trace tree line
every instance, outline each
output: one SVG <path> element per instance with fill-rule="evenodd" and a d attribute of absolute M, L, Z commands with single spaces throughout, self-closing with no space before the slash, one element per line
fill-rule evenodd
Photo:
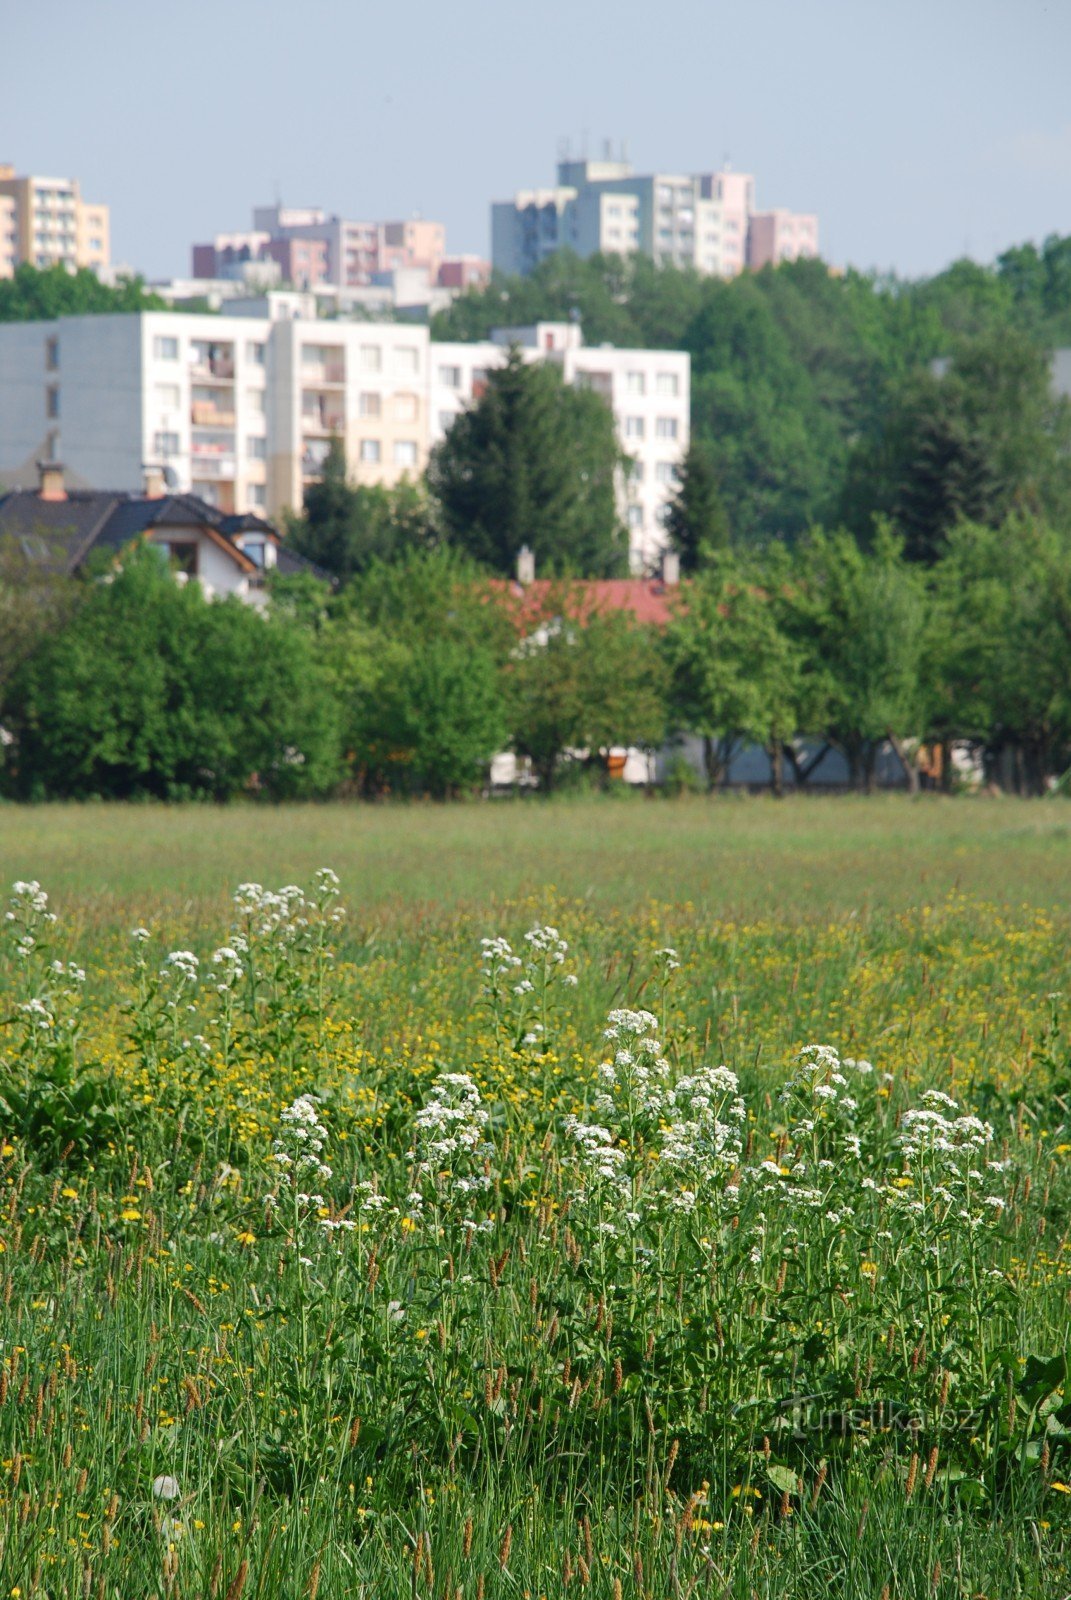
<path fill-rule="evenodd" d="M 774 791 L 790 776 L 805 788 L 821 748 L 840 750 L 858 789 L 873 787 L 877 750 L 890 740 L 913 775 L 919 742 L 949 751 L 953 742 L 970 741 L 990 782 L 1023 793 L 1042 793 L 1071 763 L 1071 547 L 1047 523 L 1024 517 L 999 529 L 960 521 L 931 566 L 913 561 L 888 523 L 865 548 L 846 531 L 812 530 L 795 544 L 714 551 L 672 596 L 665 626 L 642 625 L 625 612 L 599 610 L 589 585 L 566 579 L 526 592 L 493 576 L 451 547 L 408 550 L 333 587 L 308 573 L 274 580 L 271 606 L 265 615 L 235 599 L 207 601 L 196 584 L 177 585 L 152 551 L 130 550 L 105 581 L 69 579 L 13 591 L 0 567 L 0 603 L 24 618 L 0 659 L 0 726 L 4 728 L 3 790 L 12 797 L 225 798 L 254 791 L 278 799 L 332 794 L 456 796 L 482 787 L 494 752 L 512 748 L 548 791 L 581 775 L 606 783 L 611 746 L 658 747 L 681 731 L 702 739 L 708 786 L 718 788 L 739 745 L 758 743 L 768 752 Z"/>

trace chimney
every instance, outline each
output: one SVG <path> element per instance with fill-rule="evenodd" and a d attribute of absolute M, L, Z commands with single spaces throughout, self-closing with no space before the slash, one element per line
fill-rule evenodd
<path fill-rule="evenodd" d="M 160 465 L 149 463 L 145 463 L 142 468 L 143 484 L 143 496 L 147 499 L 156 499 L 164 497 L 166 489 L 165 469 Z"/>
<path fill-rule="evenodd" d="M 680 583 L 680 558 L 678 552 L 672 549 L 666 549 L 662 555 L 662 568 L 661 573 L 663 585 L 674 586 Z"/>
<path fill-rule="evenodd" d="M 535 561 L 533 551 L 525 544 L 521 548 L 518 554 L 516 567 L 517 581 L 522 587 L 531 584 L 535 577 Z"/>
<path fill-rule="evenodd" d="M 51 460 L 38 460 L 36 464 L 39 478 L 38 495 L 41 500 L 56 502 L 62 502 L 68 498 L 64 481 L 64 468 L 61 462 Z"/>

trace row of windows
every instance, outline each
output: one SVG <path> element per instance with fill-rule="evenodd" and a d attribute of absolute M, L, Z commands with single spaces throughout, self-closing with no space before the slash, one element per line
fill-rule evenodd
<path fill-rule="evenodd" d="M 419 447 L 416 441 L 408 440 L 395 440 L 392 447 L 393 462 L 396 466 L 407 467 L 416 467 L 419 459 Z M 358 458 L 362 464 L 371 465 L 380 464 L 383 458 L 381 440 L 365 439 L 359 443 Z"/>
<path fill-rule="evenodd" d="M 158 430 L 153 437 L 153 451 L 156 456 L 166 459 L 179 455 L 182 447 L 180 433 L 172 430 Z M 245 453 L 248 458 L 254 460 L 265 460 L 267 455 L 267 442 L 264 436 L 248 435 L 245 440 Z M 219 448 L 217 453 L 222 456 L 230 453 L 230 446 Z"/>
<path fill-rule="evenodd" d="M 660 372 L 655 375 L 654 393 L 660 396 L 667 397 L 678 397 L 680 387 L 679 378 L 675 373 Z M 647 393 L 647 374 L 638 370 L 630 370 L 625 373 L 625 388 L 627 393 L 641 396 Z"/>
<path fill-rule="evenodd" d="M 679 435 L 679 422 L 677 418 L 665 417 L 658 417 L 655 421 L 654 438 L 675 441 Z M 639 416 L 626 416 L 624 420 L 623 435 L 629 439 L 644 439 L 646 435 L 646 419 Z"/>

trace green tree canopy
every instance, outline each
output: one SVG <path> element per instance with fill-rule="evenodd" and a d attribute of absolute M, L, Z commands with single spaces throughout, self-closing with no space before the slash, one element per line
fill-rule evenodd
<path fill-rule="evenodd" d="M 436 542 L 432 513 L 422 486 L 405 478 L 396 487 L 353 485 L 348 480 L 344 447 L 339 439 L 332 439 L 321 478 L 306 489 L 303 514 L 289 519 L 288 540 L 294 549 L 343 582 L 369 568 L 375 560 L 391 561 L 408 551 L 430 548 Z"/>
<path fill-rule="evenodd" d="M 330 788 L 338 774 L 338 731 L 335 704 L 305 634 L 234 599 L 208 602 L 197 583 L 179 585 L 163 565 L 154 547 L 128 553 L 121 569 L 106 581 L 93 582 L 66 629 L 44 640 L 16 672 L 5 696 L 4 716 L 15 740 L 4 776 L 19 796 L 226 798 L 254 783 L 275 796 L 314 794 Z"/>
<path fill-rule="evenodd" d="M 545 792 L 554 787 L 563 755 L 569 750 L 585 750 L 601 763 L 613 746 L 653 746 L 660 742 L 665 726 L 665 674 L 653 632 L 622 613 L 586 613 L 582 593 L 567 583 L 549 591 L 538 613 L 526 616 L 525 635 L 512 653 L 506 676 L 513 749 L 530 760 Z"/>
<path fill-rule="evenodd" d="M 709 447 L 693 439 L 681 464 L 676 490 L 667 508 L 665 527 L 672 544 L 680 556 L 681 570 L 686 573 L 695 572 L 715 550 L 725 547 L 729 542 L 730 533 L 726 511 L 719 488 L 717 472 Z"/>
<path fill-rule="evenodd" d="M 123 279 L 114 287 L 104 284 L 92 270 L 84 268 L 72 273 L 60 265 L 41 270 L 28 263 L 22 263 L 10 279 L 0 281 L 0 322 L 50 320 L 62 316 L 169 309 L 166 302 L 157 295 L 146 291 L 140 278 Z"/>
<path fill-rule="evenodd" d="M 480 400 L 457 418 L 444 441 L 434 450 L 428 470 L 429 487 L 440 508 L 445 533 L 456 546 L 496 573 L 512 575 L 521 546 L 531 547 L 541 574 L 603 576 L 619 570 L 626 560 L 627 542 L 616 509 L 615 480 L 623 462 L 609 406 L 594 392 L 565 385 L 556 366 L 529 362 L 514 348 L 504 365 L 491 371 Z"/>

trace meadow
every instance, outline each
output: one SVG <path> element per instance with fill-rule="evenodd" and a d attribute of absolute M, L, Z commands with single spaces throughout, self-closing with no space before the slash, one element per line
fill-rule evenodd
<path fill-rule="evenodd" d="M 1049 1596 L 1071 1591 L 1071 1389 L 1067 1335 L 1071 1261 L 1071 1055 L 1060 1020 L 1068 961 L 1071 815 L 1063 804 L 890 799 L 810 802 L 618 800 L 456 807 L 0 809 L 0 878 L 11 913 L 0 927 L 0 1596 L 372 1597 L 609 1596 Z"/>

